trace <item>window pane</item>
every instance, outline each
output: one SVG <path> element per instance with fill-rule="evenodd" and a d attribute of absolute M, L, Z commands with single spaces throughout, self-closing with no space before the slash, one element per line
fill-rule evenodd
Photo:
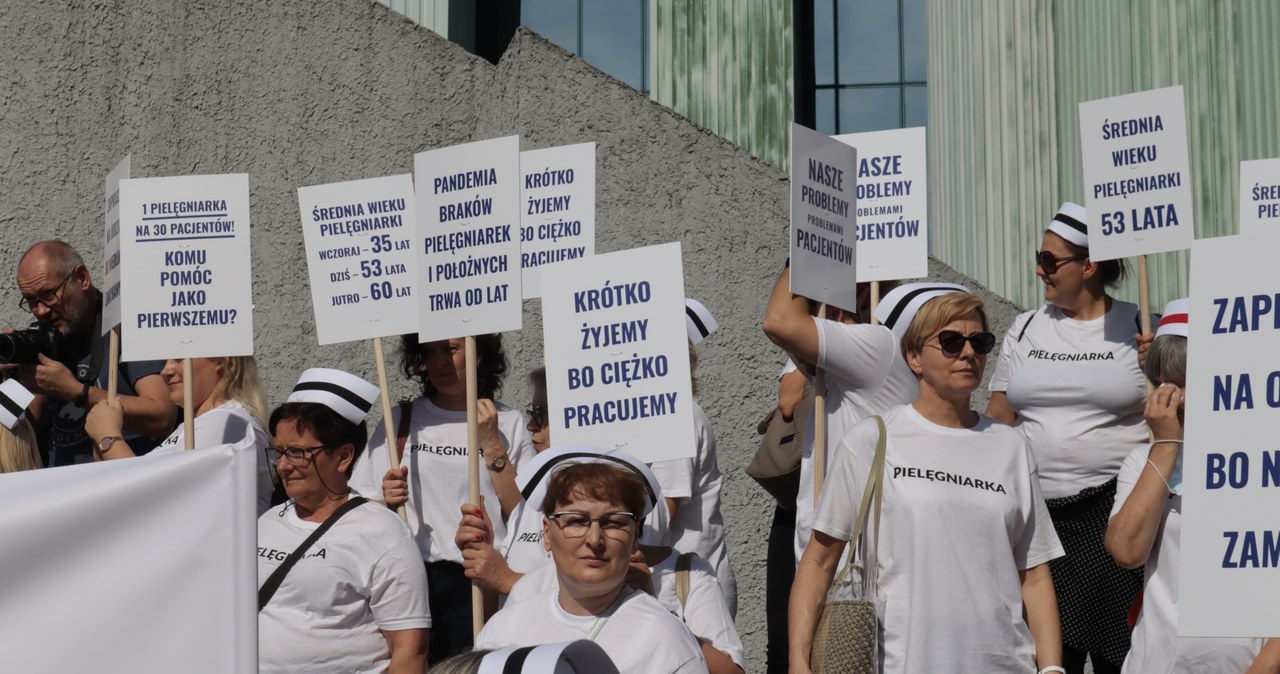
<path fill-rule="evenodd" d="M 814 0 L 814 17 L 815 83 L 819 85 L 835 84 L 834 20 L 834 13 L 833 0 Z"/>
<path fill-rule="evenodd" d="M 841 84 L 858 84 L 900 81 L 899 48 L 898 0 L 838 0 L 837 13 L 837 27 L 839 80 Z"/>
<path fill-rule="evenodd" d="M 855 133 L 899 128 L 900 118 L 899 86 L 850 89 L 842 89 L 839 93 L 839 133 Z"/>
<path fill-rule="evenodd" d="M 835 108 L 835 91 L 831 89 L 817 89 L 815 93 L 815 116 L 816 130 L 821 133 L 829 135 L 837 134 Z"/>
<path fill-rule="evenodd" d="M 928 117 L 927 100 L 927 85 L 905 86 L 905 123 L 906 127 L 926 126 Z"/>
<path fill-rule="evenodd" d="M 927 23 L 925 9 L 926 0 L 903 0 L 904 75 L 906 81 L 925 81 L 927 77 Z"/>
<path fill-rule="evenodd" d="M 575 53 L 579 53 L 578 36 L 578 0 L 521 0 L 521 23 L 561 47 Z"/>
<path fill-rule="evenodd" d="M 644 90 L 644 65 L 645 56 L 644 31 L 647 18 L 644 0 L 589 0 L 582 5 L 583 17 L 583 58 L 594 66 L 639 90 Z"/>

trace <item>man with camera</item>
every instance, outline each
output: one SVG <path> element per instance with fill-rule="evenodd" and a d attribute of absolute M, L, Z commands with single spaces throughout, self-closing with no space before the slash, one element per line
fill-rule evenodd
<path fill-rule="evenodd" d="M 32 314 L 37 323 L 26 330 L 8 331 L 0 337 L 0 359 L 15 367 L 23 384 L 38 396 L 29 411 L 38 427 L 43 427 L 41 450 L 47 454 L 45 465 L 54 466 L 93 461 L 93 443 L 83 429 L 87 410 L 106 397 L 108 370 L 108 341 L 101 336 L 102 295 L 92 284 L 90 273 L 81 256 L 69 245 L 59 240 L 37 242 L 24 254 L 17 268 L 17 284 L 22 294 L 21 307 Z M 173 431 L 177 408 L 170 402 L 167 385 L 159 375 L 163 361 L 137 361 L 121 364 L 117 377 L 118 396 L 123 408 L 125 438 L 137 454 L 145 453 Z"/>

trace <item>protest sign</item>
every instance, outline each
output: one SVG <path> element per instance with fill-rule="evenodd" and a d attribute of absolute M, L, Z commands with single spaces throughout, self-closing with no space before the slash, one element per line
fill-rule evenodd
<path fill-rule="evenodd" d="M 417 328 L 413 242 L 416 229 L 412 175 L 408 174 L 299 188 L 298 192 L 318 341 L 322 345 L 416 332 Z"/>
<path fill-rule="evenodd" d="M 1183 451 L 1183 501 L 1178 632 L 1182 636 L 1261 637 L 1280 635 L 1280 537 L 1280 452 L 1273 440 L 1280 417 L 1280 367 L 1270 355 L 1280 350 L 1280 277 L 1268 273 L 1242 274 L 1240 269 L 1269 269 L 1280 243 L 1280 232 L 1199 240 L 1192 246 L 1185 411 L 1186 429 Z"/>
<path fill-rule="evenodd" d="M 896 280 L 928 276 L 927 226 L 928 222 L 926 132 L 924 126 L 835 136 L 839 140 L 855 148 L 859 159 L 856 184 L 857 280 L 863 282 Z"/>
<path fill-rule="evenodd" d="M 256 464 L 263 459 L 251 434 L 240 443 L 134 460 L 109 461 L 0 475 L 0 597 L 0 650 L 5 672 L 95 672 L 99 673 L 176 672 L 207 674 L 257 671 Z"/>
<path fill-rule="evenodd" d="M 593 255 L 595 230 L 595 142 L 521 152 L 522 185 L 521 202 L 521 261 L 523 298 L 530 299 L 541 297 L 540 270 L 557 263 Z"/>
<path fill-rule="evenodd" d="M 101 328 L 104 336 L 121 323 L 119 266 L 120 262 L 120 230 L 119 185 L 121 181 L 130 177 L 131 155 L 126 155 L 107 175 L 105 183 L 105 206 L 104 210 L 105 228 L 104 244 L 105 274 L 101 285 L 103 297 Z"/>
<path fill-rule="evenodd" d="M 1167 88 L 1079 103 L 1085 202 L 1088 218 L 1090 259 L 1107 260 L 1189 248 L 1194 238 L 1194 216 L 1187 144 L 1186 118 L 1182 86 Z"/>
<path fill-rule="evenodd" d="M 519 227 L 520 223 L 520 163 L 518 135 L 427 151 L 414 155 L 418 230 L 418 336 L 424 342 L 514 330 L 521 328 L 522 313 Z"/>
<path fill-rule="evenodd" d="M 1239 234 L 1280 232 L 1280 158 L 1240 162 L 1240 210 Z"/>
<path fill-rule="evenodd" d="M 557 446 L 574 445 L 623 450 L 649 462 L 694 456 L 696 450 L 680 243 L 672 243 L 594 256 L 549 268 L 543 272 L 543 317 L 550 423 Z"/>
<path fill-rule="evenodd" d="M 131 360 L 251 355 L 253 350 L 248 174 L 217 175 L 134 179 L 121 181 L 121 255 L 129 264 L 121 266 L 123 361 Z"/>
<path fill-rule="evenodd" d="M 857 311 L 855 243 L 856 239 L 855 192 L 858 152 L 840 141 L 793 123 L 790 210 L 791 292 L 850 311 Z"/>

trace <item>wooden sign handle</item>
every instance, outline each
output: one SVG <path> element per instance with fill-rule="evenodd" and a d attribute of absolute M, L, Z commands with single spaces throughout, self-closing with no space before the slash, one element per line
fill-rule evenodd
<path fill-rule="evenodd" d="M 467 423 L 469 494 L 469 503 L 480 505 L 478 427 L 478 419 L 477 404 L 478 394 L 476 344 L 474 336 L 466 336 L 465 342 L 466 387 L 467 403 Z M 472 610 L 473 638 L 477 638 L 484 624 L 484 596 L 480 587 L 473 582 L 472 587 Z"/>
<path fill-rule="evenodd" d="M 372 339 L 383 413 L 384 431 L 387 442 L 387 447 L 391 468 L 398 468 L 401 461 L 397 450 L 398 436 L 392 420 L 392 407 L 390 399 L 383 346 L 381 337 L 376 337 Z M 401 519 L 407 522 L 407 514 L 405 505 L 401 504 L 396 510 Z"/>
<path fill-rule="evenodd" d="M 826 461 L 826 424 L 825 401 L 825 370 L 819 367 L 815 372 L 815 396 L 813 410 L 813 426 L 814 430 L 813 443 L 814 477 L 814 504 L 815 510 L 819 502 L 822 486 L 825 479 Z M 828 304 L 824 303 L 819 306 L 818 317 L 825 317 Z"/>
<path fill-rule="evenodd" d="M 193 450 L 195 442 L 194 434 L 193 375 L 192 358 L 185 358 L 182 363 L 183 371 L 183 408 L 184 440 L 185 450 Z"/>

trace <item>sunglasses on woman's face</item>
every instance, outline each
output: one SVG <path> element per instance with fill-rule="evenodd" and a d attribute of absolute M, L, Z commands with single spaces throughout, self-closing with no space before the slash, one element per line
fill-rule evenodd
<path fill-rule="evenodd" d="M 1059 258 L 1047 251 L 1036 251 L 1036 258 L 1039 266 L 1047 275 L 1051 275 L 1057 272 L 1060 265 L 1069 262 L 1086 259 L 1087 255 L 1083 255 L 1064 257 Z"/>
<path fill-rule="evenodd" d="M 958 332 L 950 330 L 943 330 L 937 336 L 939 347 L 945 357 L 952 358 L 959 357 L 963 351 L 966 342 L 971 345 L 975 353 L 981 355 L 989 354 L 994 347 L 996 339 L 994 334 L 990 332 L 979 332 L 967 337 Z"/>

